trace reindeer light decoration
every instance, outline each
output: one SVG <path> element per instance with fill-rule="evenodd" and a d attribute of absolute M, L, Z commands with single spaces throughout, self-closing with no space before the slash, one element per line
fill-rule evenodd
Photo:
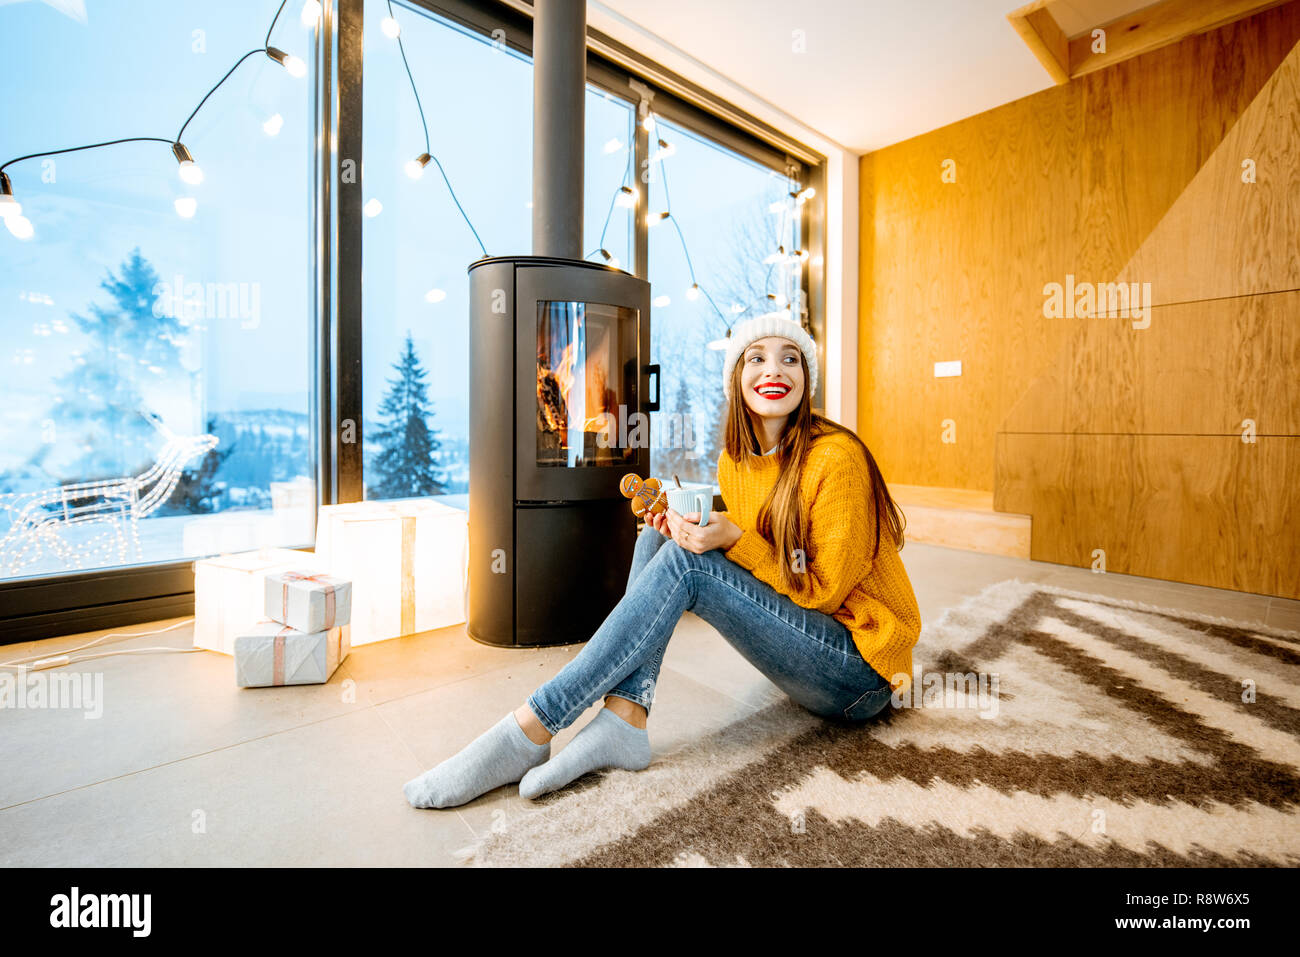
<path fill-rule="evenodd" d="M 204 455 L 219 443 L 211 434 L 176 436 L 155 413 L 142 413 L 166 440 L 153 466 L 136 476 L 69 484 L 36 492 L 0 494 L 0 512 L 9 517 L 9 526 L 0 540 L 0 572 L 11 576 L 38 560 L 48 548 L 67 568 L 95 567 L 115 562 L 122 565 L 141 555 L 137 523 L 161 506 L 173 492 L 187 461 Z M 106 528 L 75 546 L 64 537 L 68 530 L 101 525 Z"/>

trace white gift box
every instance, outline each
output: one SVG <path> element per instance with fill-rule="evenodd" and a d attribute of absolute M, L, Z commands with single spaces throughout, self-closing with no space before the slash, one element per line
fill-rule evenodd
<path fill-rule="evenodd" d="M 234 646 L 236 684 L 241 687 L 260 687 L 325 683 L 350 651 L 348 625 L 342 625 L 316 632 L 303 632 L 275 621 L 264 620 L 241 629 Z"/>
<path fill-rule="evenodd" d="M 348 624 L 350 620 L 351 596 L 351 584 L 348 580 L 318 572 L 291 570 L 265 575 L 265 596 L 264 613 L 266 617 L 303 632 L 319 632 L 335 626 Z"/>
<path fill-rule="evenodd" d="M 430 499 L 412 499 L 323 506 L 320 510 L 315 555 L 330 573 L 351 581 L 351 641 L 355 646 L 464 623 L 468 550 L 467 512 Z"/>
<path fill-rule="evenodd" d="M 258 551 L 199 560 L 195 562 L 195 607 L 194 646 L 233 655 L 235 639 L 248 624 L 265 617 L 266 590 L 265 579 L 267 574 L 293 570 L 321 570 L 322 566 L 314 553 L 281 548 L 265 548 Z"/>

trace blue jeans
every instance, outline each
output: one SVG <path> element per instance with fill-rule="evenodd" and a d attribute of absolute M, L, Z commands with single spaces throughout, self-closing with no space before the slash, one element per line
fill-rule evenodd
<path fill-rule="evenodd" d="M 797 703 L 819 716 L 858 722 L 874 716 L 890 704 L 892 686 L 863 660 L 846 627 L 828 615 L 802 607 L 727 558 L 721 549 L 695 555 L 647 524 L 638 537 L 626 593 L 578 655 L 530 695 L 527 704 L 551 735 L 566 727 L 606 694 L 622 697 L 650 709 L 663 656 L 680 616 L 689 609 L 716 628 L 737 651 Z"/>

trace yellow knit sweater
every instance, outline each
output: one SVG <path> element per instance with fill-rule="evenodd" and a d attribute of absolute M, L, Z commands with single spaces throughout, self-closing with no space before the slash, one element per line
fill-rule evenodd
<path fill-rule="evenodd" d="M 872 561 L 876 520 L 873 505 L 870 474 L 865 457 L 850 436 L 818 428 L 815 432 L 800 484 L 810 541 L 805 547 L 805 568 L 811 587 L 800 596 L 783 585 L 776 547 L 755 531 L 758 512 L 781 472 L 776 455 L 759 458 L 751 467 L 738 466 L 723 450 L 718 461 L 717 476 L 729 519 L 743 530 L 740 538 L 725 555 L 798 605 L 828 614 L 845 625 L 864 660 L 897 691 L 911 682 L 912 650 L 918 639 L 921 625 L 918 605 L 903 563 L 885 527 L 876 561 Z"/>

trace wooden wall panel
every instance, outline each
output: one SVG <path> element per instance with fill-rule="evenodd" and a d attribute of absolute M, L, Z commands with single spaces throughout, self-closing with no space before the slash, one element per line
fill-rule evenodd
<path fill-rule="evenodd" d="M 994 435 L 1033 380 L 1046 374 L 1081 333 L 1085 320 L 1044 318 L 1042 286 L 1070 274 L 1094 283 L 1114 280 L 1177 200 L 1300 38 L 1300 3 L 1291 3 L 862 157 L 861 165 L 862 247 L 859 331 L 859 429 L 891 482 L 992 490 Z M 934 379 L 934 361 L 962 359 L 962 378 Z M 956 421 L 956 445 L 940 442 L 943 419 Z M 955 163 L 956 183 L 940 180 L 946 158 Z"/>
<path fill-rule="evenodd" d="M 1106 548 L 1110 570 L 1297 598 L 1300 407 L 1300 174 L 1294 157 L 1300 152 L 1300 0 L 863 157 L 859 428 L 892 483 L 994 490 L 996 508 L 1033 515 L 1033 557 L 1087 566 L 1094 547 Z M 1152 282 L 1151 326 L 1137 331 L 1128 318 L 1049 318 L 1044 311 L 1044 285 L 1085 282 Z M 934 361 L 962 359 L 961 378 L 934 379 Z M 1258 183 L 1240 183 L 1241 159 L 1255 158 Z M 1242 419 L 1254 419 L 1258 442 L 1241 443 Z M 957 443 L 941 442 L 944 419 L 955 421 Z M 945 160 L 951 160 L 957 181 L 943 182 Z"/>
<path fill-rule="evenodd" d="M 1122 282 L 1150 282 L 1152 302 L 1163 304 L 1300 289 L 1300 49 L 1294 48 L 1148 238 L 1115 277 Z"/>
<path fill-rule="evenodd" d="M 1091 568 L 1094 549 L 1104 549 L 1107 571 L 1300 599 L 1300 500 L 1294 487 L 1300 471 L 1300 436 L 1264 436 L 1251 445 L 1231 436 L 1041 435 L 1001 434 L 996 442 L 1001 480 L 995 494 L 996 509 L 1032 514 L 1031 558 Z"/>
<path fill-rule="evenodd" d="M 1251 419 L 1261 434 L 1300 435 L 1300 290 L 1285 293 L 1216 299 L 1153 308 L 1147 329 L 1134 329 L 1130 319 L 1098 318 L 1085 322 L 1009 413 L 1000 431 L 1023 433 L 1042 432 L 1240 435 L 1243 420 Z"/>

